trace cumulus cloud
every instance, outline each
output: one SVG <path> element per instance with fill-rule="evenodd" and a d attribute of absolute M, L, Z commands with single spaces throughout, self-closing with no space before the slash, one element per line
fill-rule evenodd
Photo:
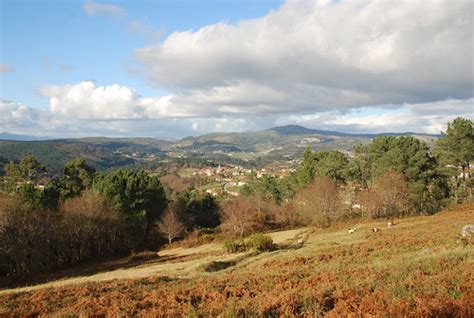
<path fill-rule="evenodd" d="M 11 73 L 15 71 L 15 70 L 11 65 L 7 64 L 0 64 L 0 73 Z"/>
<path fill-rule="evenodd" d="M 43 131 L 42 123 L 46 114 L 45 114 L 38 110 L 31 108 L 26 105 L 9 100 L 1 99 L 0 102 L 0 132 L 2 131 L 14 133 L 35 133 Z"/>
<path fill-rule="evenodd" d="M 0 112 L 3 114 L 0 118 L 0 123 L 2 126 L 6 125 L 10 123 L 14 123 L 20 125 L 26 124 L 32 121 L 32 117 L 28 107 L 24 105 L 16 103 L 12 101 L 4 100 L 0 100 Z"/>
<path fill-rule="evenodd" d="M 133 119 L 140 118 L 140 110 L 137 104 L 138 98 L 133 90 L 127 87 L 118 85 L 104 86 L 96 86 L 93 82 L 85 81 L 77 84 L 69 85 L 51 85 L 40 87 L 39 92 L 44 96 L 50 98 L 50 110 L 52 114 L 66 117 L 82 119 Z"/>
<path fill-rule="evenodd" d="M 91 1 L 86 1 L 83 5 L 84 12 L 88 15 L 104 15 L 109 17 L 116 18 L 116 19 L 124 17 L 126 15 L 126 11 L 121 6 L 109 4 L 105 4 Z"/>
<path fill-rule="evenodd" d="M 88 81 L 64 85 L 47 85 L 39 89 L 41 95 L 49 99 L 49 109 L 39 111 L 17 104 L 8 108 L 9 115 L 0 123 L 4 128 L 10 122 L 18 127 L 34 126 L 40 113 L 47 125 L 40 126 L 56 134 L 79 135 L 185 136 L 215 131 L 261 130 L 276 125 L 295 123 L 310 127 L 352 132 L 408 131 L 438 133 L 451 120 L 457 116 L 473 118 L 474 98 L 474 47 L 473 3 L 469 1 L 428 1 L 422 0 L 384 1 L 368 0 L 330 1 L 288 0 L 279 8 L 260 18 L 242 21 L 236 24 L 216 23 L 198 29 L 171 33 L 158 44 L 139 48 L 134 52 L 139 74 L 149 79 L 152 84 L 168 92 L 167 96 L 143 96 L 132 88 L 118 84 L 100 86 Z M 122 7 L 85 1 L 84 8 L 87 14 L 102 14 L 118 17 L 126 14 Z M 158 36 L 147 23 L 129 22 L 128 30 L 149 37 Z M 21 119 L 12 120 L 14 111 Z"/>
<path fill-rule="evenodd" d="M 47 85 L 39 88 L 39 93 L 43 96 L 49 98 L 50 110 L 51 114 L 67 118 L 94 120 L 127 120 L 148 119 L 167 118 L 194 117 L 207 114 L 194 112 L 193 108 L 186 105 L 186 100 L 182 100 L 179 96 L 143 97 L 129 87 L 116 84 L 107 86 L 97 86 L 93 81 L 84 81 L 76 84 L 58 85 Z M 176 103 L 172 103 L 171 100 L 176 100 Z"/>
<path fill-rule="evenodd" d="M 253 95 L 250 87 L 240 89 L 239 100 L 248 102 L 246 107 L 234 104 L 223 91 L 217 90 L 212 94 L 204 94 L 198 91 L 193 95 L 180 94 L 157 97 L 144 97 L 129 87 L 116 84 L 107 86 L 99 86 L 89 80 L 75 84 L 42 86 L 39 93 L 49 98 L 49 114 L 59 122 L 76 121 L 81 119 L 84 123 L 103 122 L 115 122 L 116 126 L 128 127 L 125 131 L 133 135 L 135 130 L 144 132 L 142 123 L 151 121 L 164 126 L 171 125 L 181 131 L 172 132 L 173 136 L 179 136 L 217 131 L 224 132 L 250 130 L 258 130 L 278 125 L 294 123 L 312 127 L 352 132 L 412 131 L 420 132 L 437 133 L 451 120 L 458 116 L 473 118 L 471 111 L 474 107 L 474 98 L 462 99 L 451 99 L 440 101 L 420 103 L 386 104 L 370 107 L 357 108 L 341 111 L 341 108 L 326 107 L 311 113 L 309 105 L 305 113 L 285 111 L 284 104 L 278 102 L 282 92 L 275 91 L 270 94 L 275 101 L 266 104 Z M 260 98 L 264 98 L 266 93 L 264 89 Z"/>
<path fill-rule="evenodd" d="M 344 112 L 333 110 L 308 114 L 237 114 L 202 117 L 191 117 L 175 116 L 164 108 L 160 111 L 167 116 L 160 116 L 158 103 L 169 104 L 168 98 L 144 98 L 123 86 L 114 85 L 102 87 L 89 82 L 83 82 L 75 85 L 69 85 L 72 89 L 65 94 L 65 86 L 43 88 L 44 92 L 55 96 L 50 101 L 50 108 L 33 108 L 22 104 L 4 100 L 0 104 L 0 113 L 4 114 L 0 119 L 0 131 L 61 137 L 98 136 L 131 136 L 182 137 L 213 132 L 257 131 L 279 125 L 298 124 L 313 128 L 359 133 L 399 132 L 410 131 L 422 133 L 438 133 L 446 128 L 446 123 L 458 116 L 463 116 L 474 120 L 474 115 L 470 111 L 474 106 L 474 99 L 460 100 L 448 100 L 431 103 L 405 104 L 405 108 L 393 107 L 370 107 Z M 110 95 L 112 91 L 118 92 L 115 98 L 107 97 L 109 101 L 117 101 L 118 96 L 126 97 L 117 103 L 130 108 L 121 109 L 122 115 L 117 116 L 117 111 L 110 111 L 113 102 L 105 107 L 103 101 L 96 105 L 94 99 L 86 94 L 85 99 L 80 102 L 83 91 L 88 91 L 95 95 Z M 53 100 L 62 94 L 68 95 L 67 99 L 61 96 L 59 104 Z"/>
<path fill-rule="evenodd" d="M 135 55 L 144 75 L 155 85 L 170 90 L 177 97 L 170 102 L 185 101 L 188 109 L 206 108 L 206 112 L 223 113 L 313 112 L 337 109 L 341 110 L 373 105 L 429 102 L 451 98 L 464 99 L 472 97 L 473 73 L 473 3 L 469 1 L 444 2 L 436 1 L 381 1 L 365 0 L 343 1 L 319 1 L 289 0 L 277 10 L 261 18 L 243 21 L 237 24 L 217 23 L 194 30 L 172 33 L 162 43 L 137 49 Z"/>

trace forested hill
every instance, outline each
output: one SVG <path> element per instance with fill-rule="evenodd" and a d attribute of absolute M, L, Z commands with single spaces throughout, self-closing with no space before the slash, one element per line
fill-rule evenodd
<path fill-rule="evenodd" d="M 66 162 L 76 157 L 82 157 L 92 164 L 100 170 L 104 170 L 117 167 L 132 165 L 147 157 L 153 158 L 165 156 L 161 148 L 169 143 L 168 141 L 158 140 L 151 138 L 104 138 L 99 138 L 61 139 L 55 140 L 33 141 L 10 141 L 6 140 L 0 141 L 0 162 L 16 161 L 28 154 L 32 154 L 43 164 L 52 168 L 63 167 Z"/>
<path fill-rule="evenodd" d="M 311 129 L 296 125 L 287 125 L 261 131 L 234 133 L 215 133 L 194 137 L 189 137 L 178 140 L 163 140 L 152 138 L 116 138 L 94 137 L 71 139 L 39 140 L 0 140 L 0 167 L 3 162 L 16 161 L 28 154 L 32 154 L 41 162 L 50 167 L 60 169 L 68 160 L 79 156 L 84 158 L 100 170 L 150 162 L 165 158 L 192 158 L 192 160 L 212 160 L 219 163 L 262 165 L 277 161 L 283 161 L 301 157 L 304 149 L 309 146 L 316 150 L 337 150 L 348 152 L 356 145 L 369 143 L 375 137 L 383 135 L 413 135 L 425 141 L 430 145 L 438 136 L 432 135 L 408 133 L 366 134 L 352 134 L 330 131 Z M 13 139 L 28 139 L 28 135 L 18 138 Z"/>
<path fill-rule="evenodd" d="M 286 125 L 284 126 L 279 126 L 268 129 L 270 131 L 275 131 L 283 135 L 309 135 L 313 134 L 326 135 L 340 136 L 349 137 L 359 137 L 374 138 L 378 136 L 415 136 L 431 138 L 437 138 L 442 135 L 429 134 L 412 132 L 404 132 L 398 133 L 394 132 L 376 133 L 378 134 L 370 133 L 347 133 L 334 131 L 311 129 L 298 125 Z"/>

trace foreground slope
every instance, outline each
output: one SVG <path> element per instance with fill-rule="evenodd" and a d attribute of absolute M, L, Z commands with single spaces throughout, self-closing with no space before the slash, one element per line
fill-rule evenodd
<path fill-rule="evenodd" d="M 459 228 L 468 223 L 474 223 L 474 204 L 456 207 L 434 216 L 414 217 L 401 220 L 392 228 L 386 228 L 383 222 L 357 223 L 354 235 L 347 234 L 347 225 L 325 230 L 311 230 L 288 231 L 271 234 L 283 247 L 277 251 L 258 254 L 254 253 L 225 254 L 218 243 L 191 249 L 181 248 L 160 252 L 161 258 L 155 261 L 109 272 L 86 277 L 81 281 L 66 279 L 26 289 L 3 290 L 0 295 L 0 316 L 51 314 L 73 316 L 106 315 L 112 316 L 123 315 L 182 315 L 229 316 L 242 315 L 261 316 L 325 314 L 331 316 L 373 314 L 377 316 L 470 317 L 474 316 L 474 251 L 472 245 L 464 246 L 458 238 Z M 304 239 L 304 246 L 298 249 L 292 241 Z M 382 229 L 377 234 L 369 230 L 376 225 Z"/>

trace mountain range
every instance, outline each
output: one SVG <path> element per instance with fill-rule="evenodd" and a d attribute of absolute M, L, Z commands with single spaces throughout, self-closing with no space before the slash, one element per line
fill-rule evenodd
<path fill-rule="evenodd" d="M 47 139 L 4 133 L 0 133 L 0 163 L 18 160 L 26 154 L 34 154 L 40 162 L 52 167 L 61 167 L 69 160 L 78 156 L 84 157 L 101 170 L 130 165 L 175 158 L 185 159 L 190 158 L 215 161 L 221 163 L 230 163 L 246 165 L 263 165 L 277 161 L 289 161 L 300 157 L 305 148 L 309 146 L 316 150 L 339 150 L 349 154 L 355 145 L 368 143 L 377 136 L 388 135 L 392 136 L 411 135 L 421 139 L 430 144 L 439 136 L 435 135 L 411 133 L 352 134 L 340 132 L 312 129 L 297 125 L 288 125 L 271 128 L 266 130 L 234 133 L 214 133 L 193 137 L 188 137 L 178 140 L 168 140 L 152 138 L 119 138 L 97 137 L 58 139 Z"/>

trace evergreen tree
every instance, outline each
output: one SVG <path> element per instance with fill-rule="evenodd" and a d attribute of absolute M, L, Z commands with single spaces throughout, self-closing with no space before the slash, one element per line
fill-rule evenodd
<path fill-rule="evenodd" d="M 129 229 L 137 243 L 143 242 L 147 244 L 148 236 L 156 220 L 161 216 L 167 205 L 166 193 L 158 178 L 154 176 L 150 176 L 142 170 L 136 171 L 129 169 L 119 169 L 96 178 L 93 188 L 97 190 L 111 205 L 126 215 Z"/>
<path fill-rule="evenodd" d="M 92 186 L 93 180 L 96 174 L 96 169 L 86 163 L 85 159 L 81 158 L 76 158 L 66 163 L 61 180 L 61 196 L 63 199 L 70 198 L 80 195 L 84 190 Z"/>
<path fill-rule="evenodd" d="M 368 169 L 370 172 L 364 172 L 374 180 L 391 170 L 396 171 L 403 174 L 406 180 L 410 194 L 410 200 L 416 212 L 421 213 L 432 213 L 436 211 L 440 208 L 440 200 L 445 196 L 446 188 L 446 181 L 438 170 L 438 164 L 436 158 L 430 154 L 430 150 L 426 143 L 416 138 L 409 136 L 398 137 L 390 136 L 382 136 L 374 139 L 373 142 L 365 146 L 359 146 L 356 152 L 357 157 L 363 164 L 364 169 Z"/>
<path fill-rule="evenodd" d="M 466 196 L 472 197 L 473 180 L 470 169 L 470 165 L 474 158 L 474 124 L 471 120 L 459 117 L 448 123 L 447 131 L 442 134 L 436 145 L 435 151 L 443 165 L 443 171 L 451 177 L 450 187 L 456 202 L 461 200 Z"/>

